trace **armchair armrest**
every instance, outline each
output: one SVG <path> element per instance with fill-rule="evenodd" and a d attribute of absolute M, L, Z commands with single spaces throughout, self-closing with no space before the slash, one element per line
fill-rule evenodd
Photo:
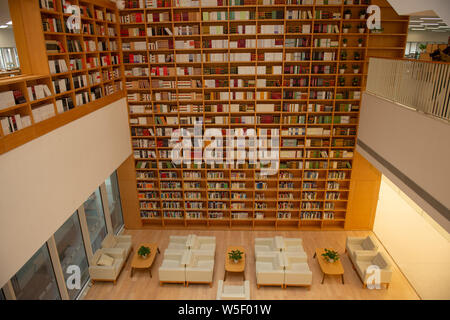
<path fill-rule="evenodd" d="M 355 259 L 361 261 L 372 261 L 372 260 L 377 254 L 377 252 L 375 251 L 367 251 L 357 250 L 359 251 L 355 251 Z"/>
<path fill-rule="evenodd" d="M 124 257 L 126 254 L 125 250 L 122 248 L 103 248 L 103 253 L 107 254 L 116 259 L 119 258 L 124 258 Z"/>
<path fill-rule="evenodd" d="M 130 235 L 118 235 L 117 237 L 116 235 L 116 240 L 119 242 L 132 242 L 132 236 Z"/>
<path fill-rule="evenodd" d="M 364 241 L 366 237 L 347 237 L 346 241 L 346 245 L 349 244 L 360 244 Z"/>

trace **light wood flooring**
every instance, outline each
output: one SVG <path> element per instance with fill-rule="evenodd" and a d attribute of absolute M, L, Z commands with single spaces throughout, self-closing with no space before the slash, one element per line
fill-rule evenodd
<path fill-rule="evenodd" d="M 373 290 L 363 289 L 362 284 L 348 257 L 345 253 L 345 241 L 347 236 L 365 236 L 372 232 L 364 231 L 214 231 L 192 230 L 150 230 L 126 230 L 123 234 L 131 234 L 133 238 L 133 249 L 137 250 L 139 243 L 157 242 L 161 251 L 157 256 L 152 268 L 153 279 L 147 271 L 135 271 L 134 276 L 130 278 L 130 265 L 134 251 L 131 254 L 115 285 L 109 282 L 99 283 L 92 285 L 84 299 L 123 299 L 174 300 L 181 299 L 208 300 L 216 298 L 218 280 L 224 278 L 224 269 L 226 246 L 233 245 L 243 246 L 246 250 L 247 256 L 245 273 L 246 279 L 250 280 L 251 294 L 251 299 L 274 300 L 306 300 L 310 299 L 345 300 L 399 299 L 404 300 L 419 299 L 417 294 L 394 263 L 392 281 L 388 289 Z M 303 239 L 304 248 L 308 256 L 308 263 L 313 275 L 313 282 L 310 290 L 300 287 L 291 287 L 284 289 L 277 287 L 266 287 L 256 288 L 256 282 L 254 252 L 254 237 L 272 237 L 276 235 L 287 237 L 299 237 Z M 177 284 L 167 284 L 159 286 L 158 269 L 162 262 L 163 254 L 169 242 L 169 235 L 185 235 L 193 233 L 202 236 L 216 236 L 216 256 L 213 283 L 212 289 L 207 285 L 194 284 L 187 287 Z M 321 285 L 322 273 L 317 261 L 313 257 L 316 247 L 332 247 L 340 253 L 342 262 L 345 272 L 345 285 L 341 283 L 340 277 L 325 277 L 325 283 Z M 237 284 L 242 283 L 242 275 L 228 273 L 226 284 Z"/>

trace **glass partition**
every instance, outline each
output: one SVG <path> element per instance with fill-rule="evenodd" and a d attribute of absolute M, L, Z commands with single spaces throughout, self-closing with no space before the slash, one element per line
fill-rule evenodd
<path fill-rule="evenodd" d="M 106 191 L 107 189 L 108 204 L 111 217 L 112 226 L 115 234 L 117 234 L 123 225 L 123 219 L 120 195 L 117 176 L 117 172 L 116 171 L 105 181 Z"/>
<path fill-rule="evenodd" d="M 80 269 L 80 279 L 79 286 L 67 287 L 68 292 L 70 299 L 76 299 L 81 291 L 81 289 L 89 279 L 88 261 L 83 242 L 82 234 L 77 210 L 56 232 L 54 235 L 58 253 L 65 281 L 74 274 L 72 269 L 68 274 L 68 266 L 78 266 Z M 71 280 L 69 283 L 73 283 Z"/>
<path fill-rule="evenodd" d="M 3 289 L 0 289 L 0 300 L 6 300 L 6 298 L 3 292 Z"/>
<path fill-rule="evenodd" d="M 96 251 L 101 248 L 101 243 L 106 236 L 107 235 L 107 231 L 105 219 L 100 191 L 99 187 L 88 199 L 84 204 L 84 208 L 85 212 L 87 225 L 89 230 L 90 239 L 93 253 L 95 254 Z"/>
<path fill-rule="evenodd" d="M 11 279 L 12 286 L 17 300 L 59 300 L 61 299 L 53 269 L 48 249 L 45 243 Z"/>

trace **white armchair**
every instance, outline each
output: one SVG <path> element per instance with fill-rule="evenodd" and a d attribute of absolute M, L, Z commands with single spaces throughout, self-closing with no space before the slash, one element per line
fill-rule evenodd
<path fill-rule="evenodd" d="M 202 250 L 189 250 L 189 256 L 188 261 L 186 265 L 186 284 L 187 286 L 192 283 L 205 283 L 210 285 L 211 288 L 213 280 L 214 264 L 214 252 L 210 251 Z"/>
<path fill-rule="evenodd" d="M 364 288 L 367 286 L 368 282 L 372 283 L 369 278 L 374 275 L 375 282 L 379 282 L 380 285 L 384 284 L 387 290 L 391 281 L 392 273 L 391 265 L 387 257 L 383 253 L 379 252 L 370 253 L 364 252 L 357 252 L 355 256 L 355 267 L 358 274 L 363 283 Z M 380 269 L 379 277 L 372 271 L 370 269 L 371 266 L 376 266 Z"/>
<path fill-rule="evenodd" d="M 303 243 L 301 238 L 283 238 L 283 248 L 282 250 L 286 252 L 291 252 L 300 253 L 304 252 Z"/>
<path fill-rule="evenodd" d="M 123 259 L 124 253 L 124 249 L 118 248 L 102 248 L 97 250 L 92 259 L 89 268 L 89 272 L 92 282 L 99 281 L 111 281 L 115 284 L 117 280 L 124 265 L 125 260 Z M 112 258 L 109 265 L 99 265 L 100 259 L 103 254 L 104 254 Z"/>
<path fill-rule="evenodd" d="M 306 286 L 309 290 L 312 283 L 312 273 L 308 265 L 307 260 L 307 256 L 305 252 L 299 253 L 294 253 L 287 252 L 283 253 L 285 261 L 285 287 L 290 286 Z"/>
<path fill-rule="evenodd" d="M 173 235 L 169 237 L 169 242 L 168 249 L 170 249 L 183 250 L 188 248 L 188 242 L 189 236 L 173 236 Z"/>
<path fill-rule="evenodd" d="M 356 253 L 376 253 L 378 250 L 378 246 L 370 234 L 369 236 L 365 237 L 347 237 L 346 242 L 346 251 L 348 254 L 353 263 L 355 264 Z"/>
<path fill-rule="evenodd" d="M 275 238 L 255 238 L 255 258 L 257 253 L 262 252 L 280 252 L 280 250 L 278 246 L 277 245 Z"/>
<path fill-rule="evenodd" d="M 167 249 L 164 254 L 164 258 L 162 263 L 159 269 L 159 276 L 160 286 L 164 283 L 181 283 L 185 284 L 186 280 L 185 273 L 185 266 L 188 254 L 188 250 L 175 250 Z"/>
<path fill-rule="evenodd" d="M 250 300 L 250 289 L 249 280 L 243 282 L 245 283 L 241 286 L 237 285 L 224 285 L 224 284 L 223 280 L 219 280 L 218 287 L 217 296 L 216 300 Z"/>
<path fill-rule="evenodd" d="M 116 236 L 112 234 L 108 234 L 103 240 L 101 244 L 102 249 L 103 248 L 122 248 L 124 251 L 124 255 L 123 259 L 126 260 L 130 253 L 132 249 L 132 239 L 131 235 L 120 235 Z"/>
<path fill-rule="evenodd" d="M 257 284 L 258 290 L 262 285 L 279 286 L 284 287 L 284 262 L 281 253 L 273 252 L 269 252 L 265 254 L 259 253 L 256 260 L 256 274 Z"/>
<path fill-rule="evenodd" d="M 200 236 L 192 235 L 192 237 L 188 244 L 191 250 L 203 250 L 215 252 L 216 246 L 216 237 L 212 236 L 211 237 L 205 236 Z"/>

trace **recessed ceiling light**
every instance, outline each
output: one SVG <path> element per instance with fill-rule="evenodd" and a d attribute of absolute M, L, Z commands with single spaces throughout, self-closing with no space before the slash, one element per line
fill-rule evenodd
<path fill-rule="evenodd" d="M 437 26 L 440 24 L 436 23 L 422 23 L 423 26 Z"/>
<path fill-rule="evenodd" d="M 437 27 L 443 29 L 449 28 L 449 26 L 445 25 Z"/>
<path fill-rule="evenodd" d="M 0 29 L 8 28 L 8 26 L 6 25 L 0 25 Z"/>
<path fill-rule="evenodd" d="M 411 28 L 411 30 L 418 31 L 422 31 L 426 29 L 424 28 Z"/>
<path fill-rule="evenodd" d="M 448 32 L 445 30 L 432 30 L 432 32 Z"/>
<path fill-rule="evenodd" d="M 422 17 L 419 19 L 426 20 L 442 20 L 441 18 L 437 17 Z"/>
<path fill-rule="evenodd" d="M 5 24 L 9 25 L 12 25 L 13 24 L 12 21 L 10 21 Z"/>

